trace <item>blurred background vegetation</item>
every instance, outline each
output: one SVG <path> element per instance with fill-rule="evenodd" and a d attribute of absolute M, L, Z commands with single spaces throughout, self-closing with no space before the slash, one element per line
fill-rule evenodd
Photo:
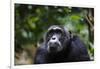
<path fill-rule="evenodd" d="M 88 50 L 90 56 L 92 61 L 94 58 L 94 27 L 94 9 L 92 8 L 73 7 L 57 6 L 38 5 L 24 4 L 15 4 L 15 35 L 15 65 L 28 64 L 33 64 L 34 62 L 34 58 L 35 52 L 37 48 L 42 41 L 44 33 L 46 32 L 48 27 L 52 25 L 62 25 L 71 31 L 72 31 L 72 33 L 79 36 L 84 42 L 85 43 Z"/>

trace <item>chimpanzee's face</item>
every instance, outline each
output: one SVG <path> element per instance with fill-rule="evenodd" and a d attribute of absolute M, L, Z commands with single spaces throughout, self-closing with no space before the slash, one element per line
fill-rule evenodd
<path fill-rule="evenodd" d="M 64 47 L 63 48 L 64 44 L 63 45 L 65 37 L 64 34 L 65 36 L 65 34 L 63 29 L 57 26 L 53 27 L 55 26 L 49 28 L 47 33 L 46 36 L 47 50 L 49 52 L 57 52 L 62 51 L 62 50 Z"/>

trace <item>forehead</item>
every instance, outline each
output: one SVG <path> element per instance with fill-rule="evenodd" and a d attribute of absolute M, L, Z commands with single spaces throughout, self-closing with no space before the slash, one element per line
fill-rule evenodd
<path fill-rule="evenodd" d="M 62 30 L 62 28 L 58 26 L 51 26 L 48 30 L 48 31 L 53 30 Z"/>

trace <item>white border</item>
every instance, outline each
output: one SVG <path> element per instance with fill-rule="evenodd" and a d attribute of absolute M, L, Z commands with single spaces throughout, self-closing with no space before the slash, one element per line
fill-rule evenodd
<path fill-rule="evenodd" d="M 89 7 L 90 7 L 94 5 L 95 5 L 95 0 L 90 1 L 92 0 L 12 0 L 16 3 L 24 3 L 29 4 L 33 3 L 40 4 L 49 4 L 47 5 L 51 4 L 54 5 L 52 4 L 57 5 L 64 5 L 67 6 L 65 5 L 70 6 L 81 6 L 86 7 L 84 6 Z"/>
<path fill-rule="evenodd" d="M 95 8 L 95 7 L 93 4 L 92 6 L 90 2 L 88 6 L 87 2 L 86 4 L 80 3 L 75 3 L 75 1 L 78 2 L 75 0 L 74 2 L 69 2 L 68 4 L 66 0 L 66 2 L 64 1 L 54 0 L 56 1 L 52 0 L 54 1 L 50 0 L 43 0 L 39 1 L 35 0 L 31 1 L 31 0 L 30 1 L 26 0 L 21 1 L 23 0 L 13 0 L 11 3 L 11 68 L 14 69 L 34 69 L 32 68 L 41 69 L 48 69 L 46 68 L 50 69 L 54 68 L 55 69 L 55 68 L 59 69 L 63 69 L 70 68 L 73 66 L 74 67 L 78 67 L 78 65 L 81 69 L 81 66 L 86 66 L 86 67 L 94 65 L 95 61 L 89 62 L 80 62 L 70 63 L 66 63 L 52 64 L 48 64 L 34 65 L 28 65 L 14 66 L 14 4 L 16 3 L 25 4 L 29 4 L 44 5 L 51 5 L 60 6 L 64 6 L 79 7 L 84 7 Z"/>
<path fill-rule="evenodd" d="M 93 2 L 91 2 L 89 1 L 89 2 L 86 2 L 86 0 L 81 1 L 81 0 L 70 0 L 70 1 L 69 0 L 63 0 L 62 2 L 61 0 L 23 0 L 23 1 L 22 0 L 14 0 L 13 2 L 15 3 L 21 3 L 21 4 L 57 5 L 57 6 L 73 6 L 73 7 L 95 7 L 95 5 L 93 5 Z M 87 1 L 88 1 L 88 0 Z M 14 1 L 15 1 L 15 2 Z"/>
<path fill-rule="evenodd" d="M 11 40 L 10 45 L 11 43 L 10 48 L 11 48 L 10 53 L 11 51 L 10 58 L 11 62 L 10 63 L 12 69 L 14 65 L 14 17 L 15 19 L 14 14 L 15 16 L 14 11 L 14 2 L 11 2 L 11 14 L 10 12 L 11 16 L 11 25 L 10 23 L 11 27 L 10 26 L 11 33 L 10 31 Z"/>

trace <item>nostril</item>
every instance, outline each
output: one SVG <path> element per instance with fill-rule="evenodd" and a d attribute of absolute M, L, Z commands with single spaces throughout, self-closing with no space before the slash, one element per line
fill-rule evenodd
<path fill-rule="evenodd" d="M 55 40 L 55 38 L 51 38 L 54 40 Z"/>

